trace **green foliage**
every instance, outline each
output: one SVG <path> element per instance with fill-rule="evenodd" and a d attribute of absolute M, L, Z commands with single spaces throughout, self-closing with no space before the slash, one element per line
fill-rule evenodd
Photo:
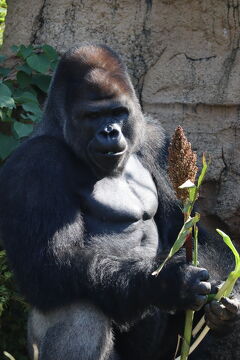
<path fill-rule="evenodd" d="M 30 45 L 28 46 L 21 45 L 19 46 L 13 46 L 12 50 L 15 55 L 16 61 L 14 67 L 0 66 L 0 158 L 0 162 L 5 160 L 24 138 L 30 135 L 33 130 L 35 124 L 40 121 L 42 114 L 41 105 L 47 93 L 53 70 L 55 69 L 59 59 L 56 50 L 49 45 L 35 46 Z M 0 58 L 0 65 L 8 63 L 7 59 L 1 55 Z"/>
<path fill-rule="evenodd" d="M 3 39 L 3 35 L 5 24 L 5 19 L 7 12 L 7 5 L 6 0 L 0 0 L 0 46 L 2 43 Z"/>
<path fill-rule="evenodd" d="M 26 325 L 26 315 L 27 305 L 23 301 L 21 297 L 17 294 L 12 274 L 9 270 L 6 259 L 5 251 L 0 251 L 0 355 L 1 360 L 2 358 L 2 354 L 6 350 L 15 356 L 17 360 L 26 360 L 26 343 L 25 345 L 26 331 L 25 329 Z"/>

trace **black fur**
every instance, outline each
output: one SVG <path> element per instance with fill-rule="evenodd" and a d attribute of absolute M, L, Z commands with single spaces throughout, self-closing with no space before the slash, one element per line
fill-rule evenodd
<path fill-rule="evenodd" d="M 119 355 L 107 350 L 104 359 L 141 359 L 148 360 L 171 359 L 175 350 L 176 335 L 182 328 L 182 310 L 189 308 L 197 309 L 202 307 L 210 290 L 207 271 L 185 264 L 184 255 L 180 253 L 166 265 L 158 277 L 150 275 L 165 258 L 167 251 L 175 240 L 183 219 L 166 174 L 166 161 L 168 142 L 159 123 L 143 116 L 131 83 L 124 66 L 116 54 L 104 46 L 91 45 L 73 49 L 64 55 L 54 77 L 46 106 L 43 122 L 34 136 L 17 149 L 0 171 L 0 235 L 3 240 L 20 289 L 30 304 L 46 318 L 59 309 L 70 307 L 75 304 L 88 302 L 101 311 L 111 322 L 115 337 L 115 349 Z M 206 235 L 200 230 L 200 264 L 212 270 L 216 248 L 215 244 L 211 242 L 209 250 L 205 249 Z M 53 359 L 45 348 L 40 351 L 40 360 Z M 55 340 L 62 327 L 48 329 L 54 334 Z M 49 349 L 54 347 L 50 335 L 45 341 Z M 79 354 L 70 356 L 71 350 L 69 346 L 69 359 L 81 359 Z M 221 278 L 222 274 L 216 269 L 212 276 Z M 176 315 L 170 315 L 165 311 L 177 311 Z M 99 355 L 92 355 L 95 360 L 100 359 Z M 120 195 L 117 189 L 125 189 Z"/>

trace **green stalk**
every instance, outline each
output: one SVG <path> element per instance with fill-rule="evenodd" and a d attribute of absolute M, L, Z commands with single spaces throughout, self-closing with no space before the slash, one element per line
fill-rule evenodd
<path fill-rule="evenodd" d="M 193 322 L 194 312 L 193 310 L 188 310 L 186 311 L 185 320 L 185 324 L 183 340 L 181 351 L 181 360 L 187 360 L 188 358 L 190 347 L 191 338 L 192 332 L 192 326 Z"/>
<path fill-rule="evenodd" d="M 185 324 L 184 331 L 183 342 L 181 350 L 181 360 L 187 360 L 189 355 L 191 339 L 192 335 L 192 328 L 193 324 L 194 312 L 193 310 L 188 310 L 186 311 L 185 320 Z M 196 224 L 194 224 L 194 238 L 193 259 L 193 265 L 197 266 L 198 264 L 198 228 Z"/>

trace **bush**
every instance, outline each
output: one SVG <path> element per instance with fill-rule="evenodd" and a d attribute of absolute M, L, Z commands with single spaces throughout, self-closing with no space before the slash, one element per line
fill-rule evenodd
<path fill-rule="evenodd" d="M 25 137 L 29 136 L 32 132 L 35 124 L 40 121 L 42 114 L 41 105 L 46 95 L 50 82 L 52 73 L 58 62 L 58 54 L 50 45 L 34 46 L 31 45 L 27 46 L 22 45 L 20 46 L 13 46 L 12 50 L 16 55 L 7 60 L 4 56 L 0 56 L 0 64 L 7 64 L 13 61 L 15 65 L 11 67 L 5 66 L 0 66 L 0 74 L 1 78 L 0 83 L 0 162 L 4 161 Z"/>

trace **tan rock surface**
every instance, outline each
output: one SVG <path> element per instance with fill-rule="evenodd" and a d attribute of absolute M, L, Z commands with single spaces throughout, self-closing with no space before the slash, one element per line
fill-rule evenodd
<path fill-rule="evenodd" d="M 32 0 L 27 3 L 23 0 L 9 1 L 9 6 L 6 31 L 6 39 L 3 50 L 6 52 L 12 44 L 25 43 L 46 43 L 55 46 L 61 53 L 71 46 L 86 41 L 96 41 L 108 44 L 121 54 L 126 61 L 134 83 L 138 91 L 144 111 L 151 114 L 160 120 L 167 131 L 172 132 L 179 123 L 183 126 L 194 148 L 200 154 L 204 151 L 211 155 L 212 163 L 202 195 L 201 205 L 209 225 L 213 227 L 217 226 L 229 231 L 228 227 L 236 238 L 240 238 L 240 108 L 240 64 L 239 47 L 240 25 L 240 0 L 104 0 Z"/>

